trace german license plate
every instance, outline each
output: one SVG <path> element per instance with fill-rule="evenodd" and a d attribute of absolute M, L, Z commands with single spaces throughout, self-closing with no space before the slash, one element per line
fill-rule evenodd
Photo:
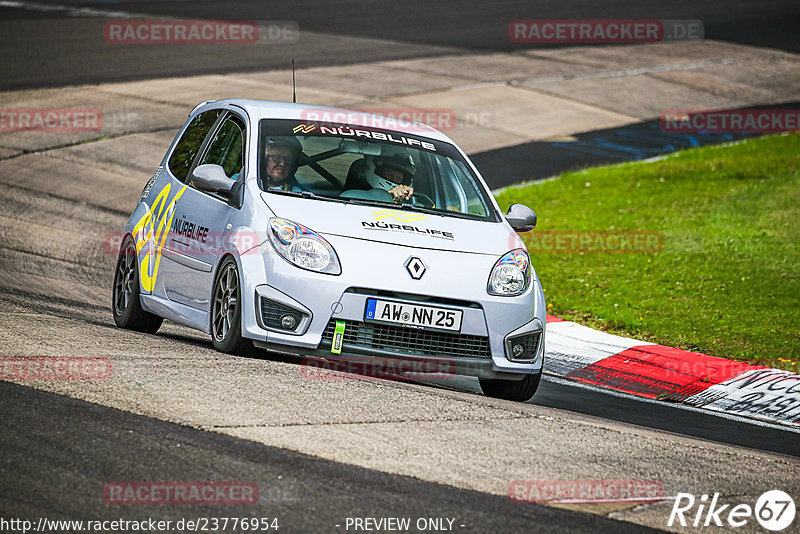
<path fill-rule="evenodd" d="M 463 311 L 455 309 L 416 305 L 407 303 L 368 298 L 365 314 L 365 320 L 406 326 L 411 327 L 452 331 L 460 331 L 462 321 Z"/>

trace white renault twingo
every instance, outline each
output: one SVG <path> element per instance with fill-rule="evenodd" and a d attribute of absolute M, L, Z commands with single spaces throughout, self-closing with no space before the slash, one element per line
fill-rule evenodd
<path fill-rule="evenodd" d="M 515 204 L 504 217 L 488 188 L 467 156 L 445 135 L 429 127 L 351 111 L 276 102 L 231 99 L 205 103 L 194 109 L 141 194 L 141 199 L 125 227 L 113 286 L 113 314 L 118 326 L 154 333 L 165 318 L 209 333 L 217 350 L 239 354 L 254 346 L 278 352 L 332 360 L 404 362 L 411 371 L 477 376 L 486 395 L 521 401 L 530 400 L 539 385 L 544 355 L 545 305 L 542 288 L 518 232 L 531 231 L 537 220 L 531 209 Z"/>

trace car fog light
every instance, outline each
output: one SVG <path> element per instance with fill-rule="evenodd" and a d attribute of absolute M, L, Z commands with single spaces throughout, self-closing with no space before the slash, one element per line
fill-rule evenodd
<path fill-rule="evenodd" d="M 513 357 L 518 359 L 522 357 L 523 356 L 525 352 L 525 348 L 523 344 L 517 343 L 513 345 L 512 350 Z"/>
<path fill-rule="evenodd" d="M 291 330 L 295 328 L 297 324 L 297 321 L 295 317 L 287 314 L 281 317 L 281 326 L 286 329 L 290 329 Z"/>

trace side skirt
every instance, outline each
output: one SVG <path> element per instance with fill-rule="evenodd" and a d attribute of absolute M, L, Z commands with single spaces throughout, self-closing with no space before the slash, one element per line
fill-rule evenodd
<path fill-rule="evenodd" d="M 210 335 L 209 318 L 209 313 L 186 305 L 155 296 L 151 295 L 140 295 L 141 306 L 147 311 L 178 323 L 204 332 Z"/>

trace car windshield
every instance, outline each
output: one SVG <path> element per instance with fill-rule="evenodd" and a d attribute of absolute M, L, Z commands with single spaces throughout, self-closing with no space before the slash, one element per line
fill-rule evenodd
<path fill-rule="evenodd" d="M 401 203 L 408 209 L 432 210 L 447 215 L 498 221 L 493 206 L 484 189 L 457 149 L 451 144 L 409 134 L 379 129 L 328 123 L 303 122 L 296 120 L 264 119 L 260 121 L 259 144 L 259 176 L 261 187 L 267 191 L 291 192 L 357 203 L 378 203 L 396 206 Z M 400 185 L 413 189 L 413 196 L 396 200 L 390 191 Z"/>

